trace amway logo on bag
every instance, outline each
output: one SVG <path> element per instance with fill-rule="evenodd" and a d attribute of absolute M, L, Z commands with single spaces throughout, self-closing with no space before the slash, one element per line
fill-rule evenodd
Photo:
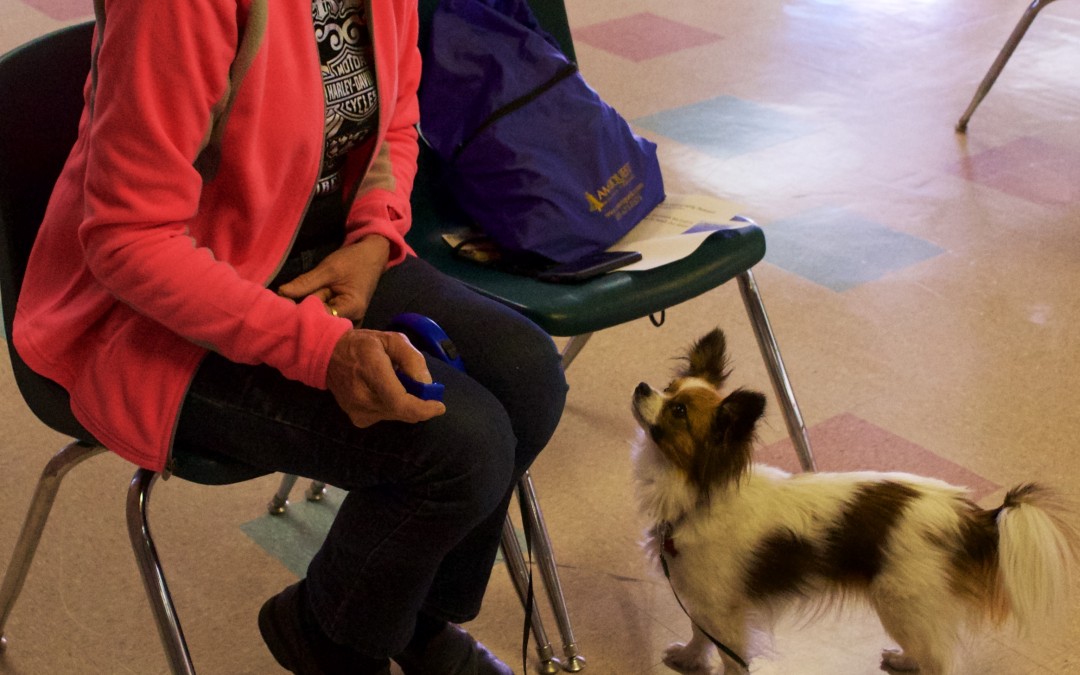
<path fill-rule="evenodd" d="M 613 218 L 618 221 L 641 202 L 641 193 L 644 188 L 644 184 L 639 182 L 624 197 L 623 193 L 626 188 L 635 182 L 635 175 L 631 166 L 628 162 L 608 179 L 607 183 L 594 193 L 586 193 L 585 197 L 589 205 L 590 213 L 596 212 L 603 213 L 606 218 Z M 605 212 L 612 200 L 617 200 L 614 209 L 609 212 Z"/>

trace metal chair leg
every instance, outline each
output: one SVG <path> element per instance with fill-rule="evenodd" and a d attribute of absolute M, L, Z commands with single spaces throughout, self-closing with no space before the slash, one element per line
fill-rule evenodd
<path fill-rule="evenodd" d="M 586 664 L 578 649 L 569 617 L 554 557 L 553 549 L 539 504 L 531 475 L 527 470 L 519 482 L 519 495 L 522 513 L 529 531 L 546 589 L 559 629 L 563 642 L 563 652 L 566 659 L 562 667 L 569 672 L 578 672 L 584 669 Z"/>
<path fill-rule="evenodd" d="M 592 337 L 593 333 L 591 332 L 580 335 L 571 337 L 565 346 L 561 353 L 561 364 L 564 371 L 569 367 L 571 363 L 581 351 L 584 347 L 588 340 Z"/>
<path fill-rule="evenodd" d="M 776 341 L 755 281 L 752 271 L 748 270 L 738 276 L 739 286 L 747 313 L 749 317 L 775 392 L 779 400 L 787 428 L 802 467 L 803 471 L 816 471 L 816 466 L 810 444 L 810 440 Z"/>
<path fill-rule="evenodd" d="M 25 581 L 61 482 L 65 475 L 78 464 L 105 451 L 103 447 L 76 441 L 66 446 L 54 455 L 44 469 L 38 482 L 0 590 L 0 654 L 6 649 L 7 641 L 3 634 L 4 628 Z"/>
<path fill-rule="evenodd" d="M 129 535 L 136 560 L 170 669 L 173 675 L 194 675 L 195 672 L 179 621 L 150 532 L 147 514 L 150 491 L 158 473 L 139 468 L 134 475 L 129 488 L 127 500 L 127 523 Z"/>
<path fill-rule="evenodd" d="M 315 481 L 313 480 L 305 493 L 305 497 L 307 501 L 317 502 L 322 500 L 325 493 L 326 483 L 319 481 Z"/>
<path fill-rule="evenodd" d="M 508 515 L 504 522 L 501 540 L 501 548 L 512 583 L 523 607 L 527 605 L 527 596 L 529 585 L 528 569 L 510 518 Z M 531 623 L 538 659 L 538 672 L 544 675 L 553 675 L 560 672 L 562 665 L 554 655 L 554 651 L 543 624 L 538 608 L 534 602 L 531 611 Z"/>
<path fill-rule="evenodd" d="M 283 515 L 287 508 L 288 498 L 299 477 L 292 474 L 284 474 L 277 490 L 267 505 L 269 515 Z M 319 481 L 312 481 L 305 493 L 306 500 L 314 502 L 321 501 L 325 493 L 326 484 Z"/>
<path fill-rule="evenodd" d="M 289 474 L 284 474 L 277 490 L 267 505 L 267 510 L 270 515 L 281 515 L 285 513 L 288 501 L 288 497 L 298 479 L 297 475 Z"/>
<path fill-rule="evenodd" d="M 968 107 L 956 125 L 956 130 L 961 133 L 966 132 L 969 120 L 980 103 L 988 93 L 1016 48 L 1040 10 L 1055 0 L 1033 0 L 1024 13 L 1012 32 L 976 91 Z"/>

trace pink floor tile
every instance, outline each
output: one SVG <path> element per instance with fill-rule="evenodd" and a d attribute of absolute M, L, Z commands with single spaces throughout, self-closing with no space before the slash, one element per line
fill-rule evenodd
<path fill-rule="evenodd" d="M 968 180 L 1041 204 L 1064 205 L 1080 202 L 1080 150 L 1059 145 L 1054 145 L 1032 137 L 1023 137 L 1001 146 L 978 153 L 963 160 L 952 168 L 954 173 Z"/>
<path fill-rule="evenodd" d="M 93 15 L 93 5 L 92 0 L 22 0 L 23 3 L 45 14 L 54 20 L 68 21 L 84 17 L 89 17 Z"/>
<path fill-rule="evenodd" d="M 976 500 L 998 489 L 998 485 L 965 468 L 851 414 L 845 413 L 814 426 L 809 432 L 818 469 L 822 471 L 846 471 L 865 470 L 910 472 L 947 481 L 951 483 L 968 487 Z M 758 461 L 792 471 L 798 471 L 798 465 L 790 439 L 785 439 L 758 450 Z"/>
<path fill-rule="evenodd" d="M 574 31 L 574 39 L 633 61 L 638 62 L 720 40 L 719 35 L 645 12 L 585 27 Z"/>

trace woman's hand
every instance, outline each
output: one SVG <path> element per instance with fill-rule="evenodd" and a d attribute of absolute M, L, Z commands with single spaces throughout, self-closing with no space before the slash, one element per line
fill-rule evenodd
<path fill-rule="evenodd" d="M 432 379 L 423 355 L 400 333 L 365 330 L 351 330 L 343 335 L 334 348 L 327 373 L 327 386 L 341 407 L 357 427 L 366 427 L 380 421 L 394 420 L 414 423 L 433 418 L 446 412 L 442 402 L 423 400 L 408 394 L 397 378 L 394 369 L 399 369 L 414 380 L 430 384 Z"/>
<path fill-rule="evenodd" d="M 282 295 L 297 301 L 312 294 L 319 297 L 336 316 L 342 316 L 358 324 L 363 319 L 379 279 L 386 266 L 389 253 L 389 242 L 382 236 L 370 235 L 353 244 L 342 248 L 330 254 L 313 269 L 282 285 L 277 291 Z"/>

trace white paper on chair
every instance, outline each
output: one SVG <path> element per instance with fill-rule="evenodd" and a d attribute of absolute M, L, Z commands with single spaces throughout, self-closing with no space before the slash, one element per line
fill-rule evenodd
<path fill-rule="evenodd" d="M 717 230 L 739 227 L 744 223 L 730 221 L 743 210 L 738 204 L 707 195 L 669 195 L 633 229 L 607 250 L 614 251 L 639 251 L 642 256 L 642 260 L 622 268 L 618 271 L 640 271 L 652 269 L 678 260 L 692 254 L 711 233 Z M 472 231 L 464 230 L 444 234 L 443 238 L 448 245 L 456 247 L 469 237 Z M 482 262 L 487 258 L 476 258 Z"/>
<path fill-rule="evenodd" d="M 608 249 L 614 251 L 638 251 L 643 255 L 640 261 L 620 269 L 620 271 L 639 271 L 651 269 L 676 261 L 693 253 L 713 231 L 743 226 L 738 222 L 729 222 L 743 210 L 740 206 L 732 202 L 706 195 L 667 195 L 666 200 L 659 205 L 625 236 Z"/>

